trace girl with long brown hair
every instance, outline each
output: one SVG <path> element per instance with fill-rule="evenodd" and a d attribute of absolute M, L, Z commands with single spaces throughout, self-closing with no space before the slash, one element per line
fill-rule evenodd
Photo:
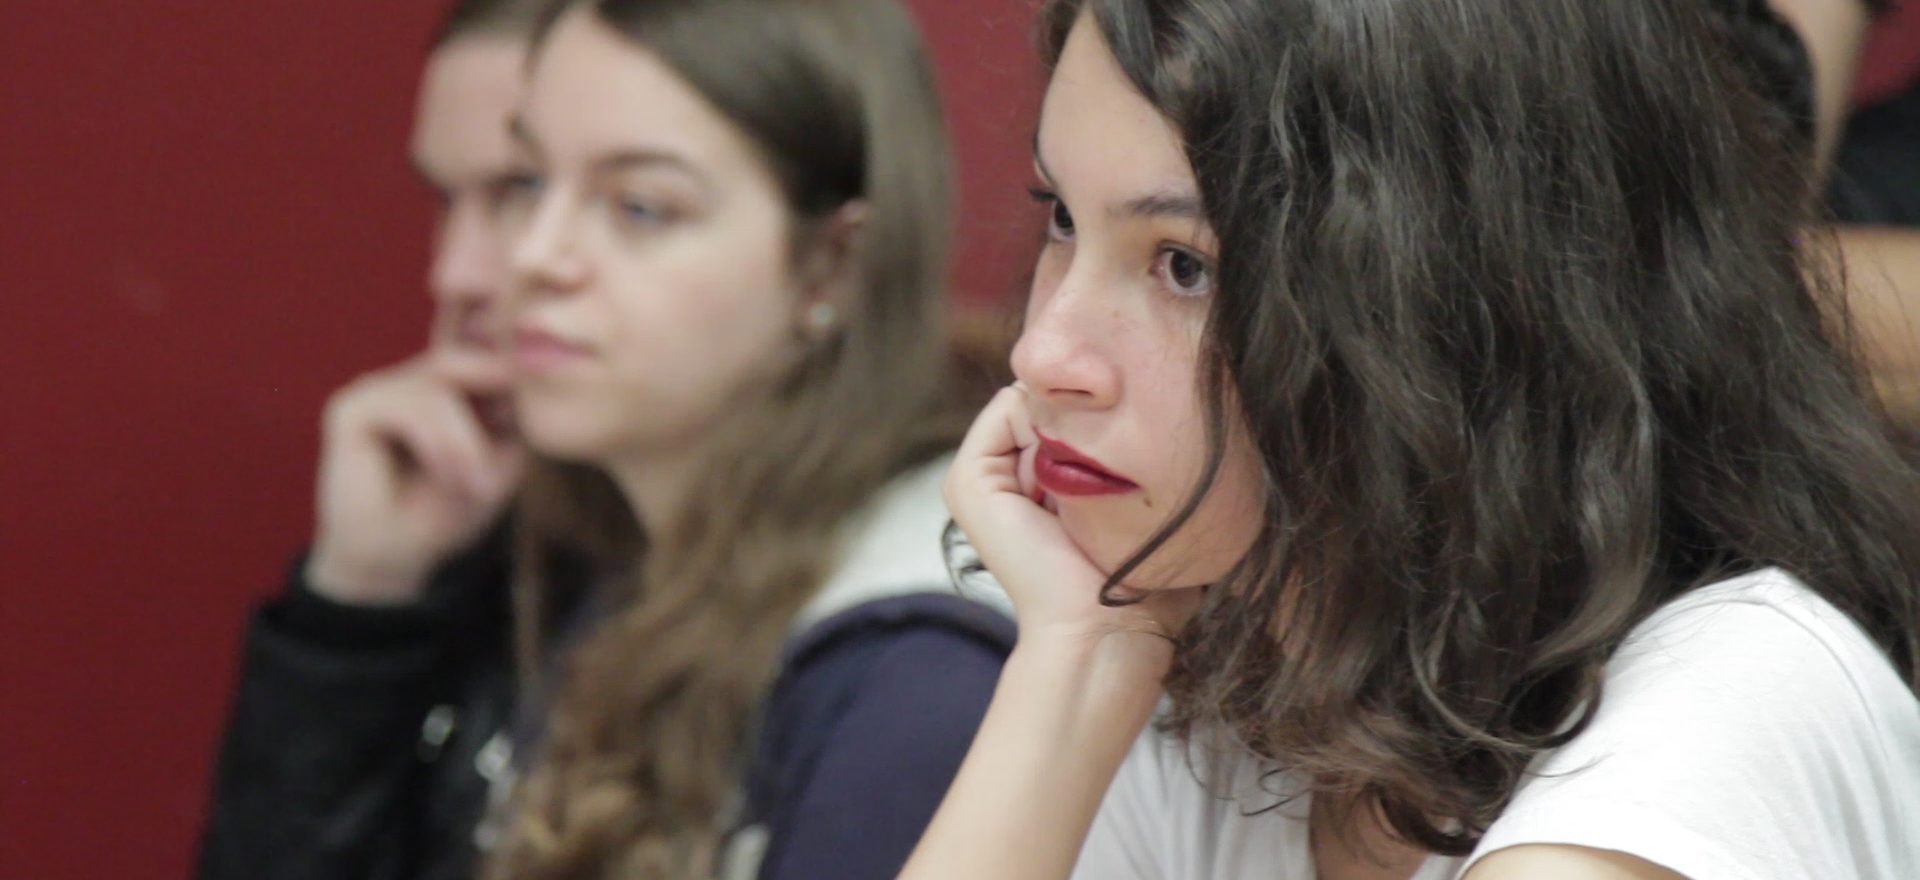
<path fill-rule="evenodd" d="M 947 517 L 938 486 L 965 415 L 953 407 L 941 321 L 948 217 L 947 152 L 930 69 L 909 15 L 893 0 L 582 0 L 560 4 L 537 37 L 512 135 L 528 172 L 505 201 L 517 235 L 509 300 L 516 422 L 529 449 L 558 463 L 532 475 L 521 510 L 515 609 L 528 697 L 507 764 L 518 772 L 487 831 L 499 839 L 486 873 L 499 878 L 885 877 L 897 872 L 957 766 L 1012 640 L 1005 612 L 954 594 L 938 538 Z"/>
<path fill-rule="evenodd" d="M 1776 119 L 1697 1 L 1054 0 L 1042 18 L 1051 79 L 1038 127 L 1034 195 L 1050 219 L 1009 387 L 978 418 L 946 483 L 959 531 L 1015 601 L 1021 633 L 969 758 L 903 878 L 1236 880 L 1916 877 L 1920 866 L 1920 476 L 1899 455 L 1858 365 L 1842 299 L 1819 277 L 1825 243 L 1808 234 L 1806 163 L 1771 133 Z"/>

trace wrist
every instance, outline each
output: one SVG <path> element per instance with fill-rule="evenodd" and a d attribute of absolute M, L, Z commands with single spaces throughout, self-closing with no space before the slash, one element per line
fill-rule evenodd
<path fill-rule="evenodd" d="M 1127 729 L 1128 742 L 1149 720 L 1163 693 L 1163 681 L 1171 665 L 1173 644 L 1160 636 L 1134 632 L 1037 632 L 1024 630 L 1003 671 L 1003 681 L 1032 682 L 1036 688 L 1068 697 L 1059 710 L 1067 714 L 1059 720 L 1073 727 L 1083 723 L 1101 730 Z"/>

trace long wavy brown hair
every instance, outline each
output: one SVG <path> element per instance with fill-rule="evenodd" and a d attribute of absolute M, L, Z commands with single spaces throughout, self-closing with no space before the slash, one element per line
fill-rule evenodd
<path fill-rule="evenodd" d="M 515 879 L 708 877 L 714 872 L 742 779 L 754 714 L 770 683 L 791 621 L 831 571 L 841 531 L 886 482 L 950 448 L 965 425 L 966 403 L 951 389 L 943 331 L 945 257 L 949 234 L 949 154 L 930 67 L 911 17 L 892 0 L 580 0 L 550 11 L 551 17 L 584 3 L 606 24 L 668 65 L 746 135 L 781 182 L 794 219 L 794 254 L 806 254 L 820 221 L 856 199 L 868 208 L 858 248 L 858 287 L 831 337 L 814 342 L 788 375 L 747 402 L 710 440 L 704 472 L 675 520 L 641 527 L 606 475 L 583 466 L 548 466 L 529 483 L 520 508 L 515 612 L 530 704 L 544 705 L 545 735 L 510 805 L 507 835 L 489 861 L 488 876 Z M 587 635 L 550 657 L 570 585 L 564 573 L 584 568 L 598 578 Z"/>
<path fill-rule="evenodd" d="M 1172 730 L 1199 743 L 1221 733 L 1307 783 L 1340 828 L 1376 814 L 1402 839 L 1438 853 L 1467 853 L 1509 802 L 1533 757 L 1578 735 L 1602 698 L 1603 666 L 1629 631 L 1660 605 L 1704 583 L 1765 566 L 1783 566 L 1861 626 L 1911 686 L 1920 680 L 1920 477 L 1899 458 L 1854 357 L 1841 296 L 1816 273 L 1819 248 L 1802 159 L 1697 0 L 1054 0 L 1043 17 L 1047 55 L 1055 62 L 1070 28 L 1090 13 L 1134 87 L 1179 127 L 1220 251 L 1199 393 L 1209 406 L 1215 471 L 1227 427 L 1245 428 L 1263 460 L 1267 517 L 1255 547 L 1181 635 L 1170 680 Z"/>

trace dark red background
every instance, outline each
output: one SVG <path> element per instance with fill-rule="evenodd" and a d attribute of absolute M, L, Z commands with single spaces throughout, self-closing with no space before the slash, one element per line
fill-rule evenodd
<path fill-rule="evenodd" d="M 423 285 L 432 206 L 403 159 L 421 53 L 442 3 L 203 0 L 191 3 L 10 0 L 0 44 L 0 372 L 0 879 L 178 878 L 187 875 L 246 607 L 275 586 L 286 558 L 308 535 L 318 410 L 329 391 L 357 372 L 400 358 L 420 343 L 428 311 Z M 1021 204 L 1037 72 L 1030 57 L 1026 0 L 918 0 L 955 120 L 966 206 L 958 285 L 968 298 L 995 298 L 1016 288 L 1031 225 Z"/>
<path fill-rule="evenodd" d="M 245 608 L 274 586 L 287 556 L 308 534 L 317 413 L 328 391 L 356 372 L 397 359 L 419 344 L 428 308 L 422 288 L 431 207 L 402 158 L 418 65 L 439 1 L 298 3 L 293 0 L 79 3 L 72 0 L 10 0 L 0 38 L 0 436 L 0 879 L 178 878 L 187 873 Z M 962 159 L 965 210 L 958 287 L 969 298 L 992 298 L 1015 290 L 1032 224 L 1020 202 L 1037 76 L 1029 53 L 1027 0 L 914 0 L 936 48 Z M 1906 76 L 1920 47 L 1909 22 L 1906 35 L 1882 39 L 1868 76 L 1869 88 Z"/>

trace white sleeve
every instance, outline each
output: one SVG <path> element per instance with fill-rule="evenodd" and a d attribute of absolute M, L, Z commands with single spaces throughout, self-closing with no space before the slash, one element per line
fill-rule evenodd
<path fill-rule="evenodd" d="M 1164 819 L 1170 805 L 1160 762 L 1158 735 L 1151 727 L 1134 744 L 1112 782 L 1091 827 L 1072 876 L 1073 880 L 1178 880 L 1164 871 L 1160 859 L 1168 824 Z"/>
<path fill-rule="evenodd" d="M 1780 880 L 1817 877 L 1907 880 L 1920 877 L 1920 703 L 1866 636 L 1833 608 L 1790 585 L 1757 592 L 1767 598 L 1701 604 L 1637 632 L 1608 664 L 1606 690 L 1592 724 L 1568 745 L 1542 758 L 1471 859 L 1519 844 L 1566 844 L 1626 852 L 1697 880 Z"/>

